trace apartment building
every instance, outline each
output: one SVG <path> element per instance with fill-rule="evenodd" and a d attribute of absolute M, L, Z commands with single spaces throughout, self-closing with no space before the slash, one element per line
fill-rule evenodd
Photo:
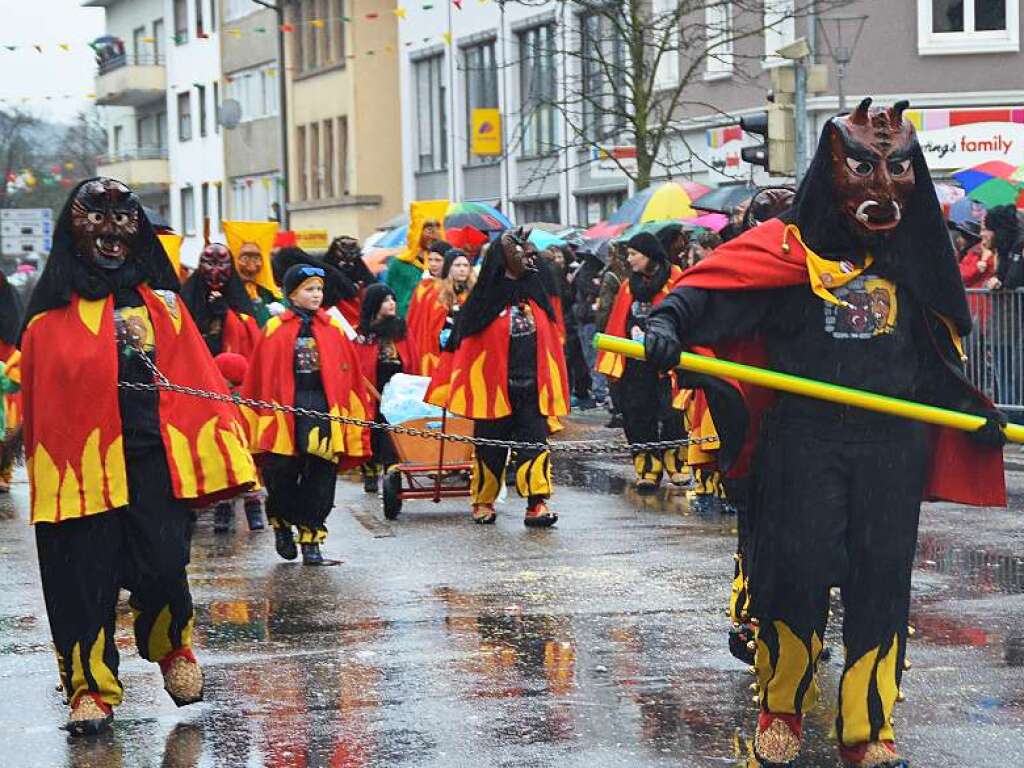
<path fill-rule="evenodd" d="M 137 191 L 145 205 L 165 217 L 170 216 L 170 194 L 171 173 L 168 159 L 167 50 L 169 39 L 164 19 L 163 0 L 87 0 L 83 5 L 106 8 L 106 35 L 96 43 L 98 66 L 96 80 L 96 103 L 101 107 L 107 129 L 107 154 L 99 160 L 98 173 L 123 180 Z"/>
<path fill-rule="evenodd" d="M 224 129 L 225 205 L 224 218 L 239 220 L 280 220 L 284 184 L 281 168 L 280 84 L 285 75 L 279 71 L 277 40 L 277 16 L 275 12 L 250 0 L 222 0 L 221 60 L 223 71 L 223 98 L 238 103 L 238 125 Z"/>
<path fill-rule="evenodd" d="M 401 113 L 398 85 L 398 19 L 395 0 L 293 0 L 287 3 L 286 65 L 288 77 L 289 215 L 291 229 L 326 229 L 330 236 L 349 234 L 364 237 L 401 210 Z"/>
<path fill-rule="evenodd" d="M 740 149 L 758 140 L 727 127 L 731 120 L 765 109 L 773 68 L 788 65 L 775 51 L 802 35 L 810 41 L 814 59 L 829 69 L 828 90 L 809 97 L 808 152 L 812 152 L 824 120 L 839 110 L 839 66 L 830 52 L 839 48 L 836 17 L 842 17 L 843 43 L 848 46 L 861 30 L 842 79 L 848 105 L 869 94 L 882 104 L 908 97 L 928 161 L 937 177 L 990 158 L 1024 163 L 1024 89 L 1019 74 L 1024 68 L 1020 47 L 1020 0 L 910 0 L 898 3 L 862 0 L 837 8 L 824 2 L 815 7 L 795 0 L 775 0 L 753 20 L 734 6 L 716 4 L 682 20 L 691 28 L 705 29 L 705 44 L 717 50 L 687 82 L 685 104 L 673 114 L 674 133 L 655 176 L 680 176 L 711 184 L 740 180 L 770 181 L 766 173 L 741 161 Z M 566 56 L 572 46 L 616 45 L 599 17 L 580 13 L 581 5 L 551 1 L 546 3 L 466 3 L 454 11 L 445 4 L 409 5 L 407 21 L 399 26 L 401 58 L 403 193 L 405 200 L 441 197 L 491 202 L 521 221 L 558 221 L 586 226 L 605 217 L 631 192 L 627 176 L 575 141 L 553 103 L 564 103 L 571 83 L 580 94 L 588 82 L 587 57 Z M 501 131 L 500 148 L 493 154 L 474 153 L 474 113 L 480 128 L 481 109 L 496 109 Z M 662 60 L 656 73 L 656 92 L 669 94 L 692 63 L 685 50 Z M 723 47 L 737 23 L 761 30 Z M 651 0 L 655 14 L 675 8 L 674 0 Z M 601 125 L 609 116 L 595 109 L 585 118 Z"/>

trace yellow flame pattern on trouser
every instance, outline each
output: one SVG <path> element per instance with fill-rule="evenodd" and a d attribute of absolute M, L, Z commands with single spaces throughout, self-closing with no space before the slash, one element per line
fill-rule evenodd
<path fill-rule="evenodd" d="M 546 443 L 548 425 L 538 406 L 538 396 L 535 388 L 525 388 L 521 390 L 510 389 L 511 415 L 500 419 L 487 420 L 479 419 L 474 422 L 474 433 L 477 437 L 535 443 Z M 476 447 L 471 484 L 471 495 L 474 503 L 492 503 L 497 499 L 509 460 L 509 451 L 502 447 L 481 445 Z M 517 490 L 523 497 L 538 496 L 549 497 L 552 491 L 550 452 L 546 450 L 516 448 L 513 458 Z"/>
<path fill-rule="evenodd" d="M 130 591 L 136 644 L 141 658 L 157 662 L 173 650 L 190 647 L 194 613 L 186 575 L 190 544 L 191 511 L 172 497 L 166 462 L 162 450 L 133 457 L 128 466 L 130 505 L 126 508 L 59 523 L 36 523 L 35 530 L 42 586 L 61 679 L 72 704 L 85 692 L 97 693 L 111 707 L 120 704 L 123 690 L 118 679 L 119 654 L 114 639 L 117 604 L 122 587 Z"/>
<path fill-rule="evenodd" d="M 761 707 L 765 710 L 777 714 L 801 714 L 812 706 L 817 696 L 815 672 L 822 647 L 819 633 L 812 631 L 808 637 L 800 637 L 784 621 L 774 621 L 758 626 L 756 634 L 755 668 L 757 674 Z"/>
<path fill-rule="evenodd" d="M 328 532 L 325 522 L 334 504 L 334 496 L 337 478 L 337 464 L 311 454 L 301 454 L 296 456 L 270 455 L 264 459 L 263 475 L 268 494 L 266 509 L 268 520 L 275 529 L 297 528 L 299 544 L 323 543 Z"/>
<path fill-rule="evenodd" d="M 750 601 L 748 577 L 745 571 L 745 559 L 742 554 L 736 553 L 735 558 L 734 578 L 732 584 L 729 605 L 729 612 L 732 622 L 736 624 L 744 624 L 750 621 L 749 611 Z"/>
<path fill-rule="evenodd" d="M 660 481 L 663 470 L 663 465 L 661 457 L 652 452 L 645 451 L 634 454 L 633 461 L 635 473 L 638 480 L 649 480 L 656 483 Z"/>
<path fill-rule="evenodd" d="M 670 476 L 681 474 L 685 476 L 689 476 L 689 469 L 686 463 L 687 450 L 685 446 L 681 447 L 665 450 L 662 457 L 665 472 Z"/>
<path fill-rule="evenodd" d="M 697 466 L 693 468 L 693 474 L 695 486 L 693 491 L 695 495 L 700 495 L 715 496 L 724 498 L 724 492 L 722 488 L 721 477 L 719 471 Z"/>

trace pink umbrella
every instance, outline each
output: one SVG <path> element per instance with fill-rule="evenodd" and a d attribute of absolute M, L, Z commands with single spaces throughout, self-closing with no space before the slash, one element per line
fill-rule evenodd
<path fill-rule="evenodd" d="M 707 213 L 695 218 L 689 219 L 680 219 L 685 223 L 692 226 L 711 230 L 717 233 L 727 226 L 729 222 L 729 217 L 721 213 Z"/>

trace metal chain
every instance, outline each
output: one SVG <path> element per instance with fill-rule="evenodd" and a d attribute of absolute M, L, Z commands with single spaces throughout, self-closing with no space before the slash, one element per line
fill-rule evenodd
<path fill-rule="evenodd" d="M 169 391 L 197 398 L 282 412 L 319 420 L 326 420 L 354 426 L 431 439 L 510 449 L 539 450 L 549 450 L 562 453 L 585 454 L 628 454 L 634 452 L 663 451 L 667 449 L 718 441 L 718 437 L 656 441 L 631 444 L 604 440 L 588 440 L 540 442 L 523 442 L 437 432 L 410 427 L 336 415 L 309 409 L 202 390 L 195 388 L 171 383 L 157 367 L 149 356 L 135 347 L 154 377 L 155 383 L 119 382 L 120 389 L 139 391 Z"/>

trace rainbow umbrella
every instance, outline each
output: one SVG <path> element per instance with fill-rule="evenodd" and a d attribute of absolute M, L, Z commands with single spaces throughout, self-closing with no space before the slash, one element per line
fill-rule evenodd
<path fill-rule="evenodd" d="M 957 172 L 952 175 L 965 189 L 969 198 L 988 207 L 1009 204 L 1016 204 L 1024 191 L 1024 183 L 1014 178 L 1018 167 L 1002 161 L 990 161 Z"/>
<path fill-rule="evenodd" d="M 697 215 L 691 205 L 691 197 L 683 186 L 676 182 L 667 182 L 657 186 L 652 186 L 640 191 L 626 201 L 608 218 L 607 223 L 614 225 L 633 225 L 645 222 L 689 218 Z"/>
<path fill-rule="evenodd" d="M 502 213 L 492 206 L 484 203 L 468 201 L 467 202 L 451 203 L 445 215 L 444 224 L 445 229 L 458 228 L 469 226 L 487 233 L 496 233 L 513 227 L 512 222 Z"/>

